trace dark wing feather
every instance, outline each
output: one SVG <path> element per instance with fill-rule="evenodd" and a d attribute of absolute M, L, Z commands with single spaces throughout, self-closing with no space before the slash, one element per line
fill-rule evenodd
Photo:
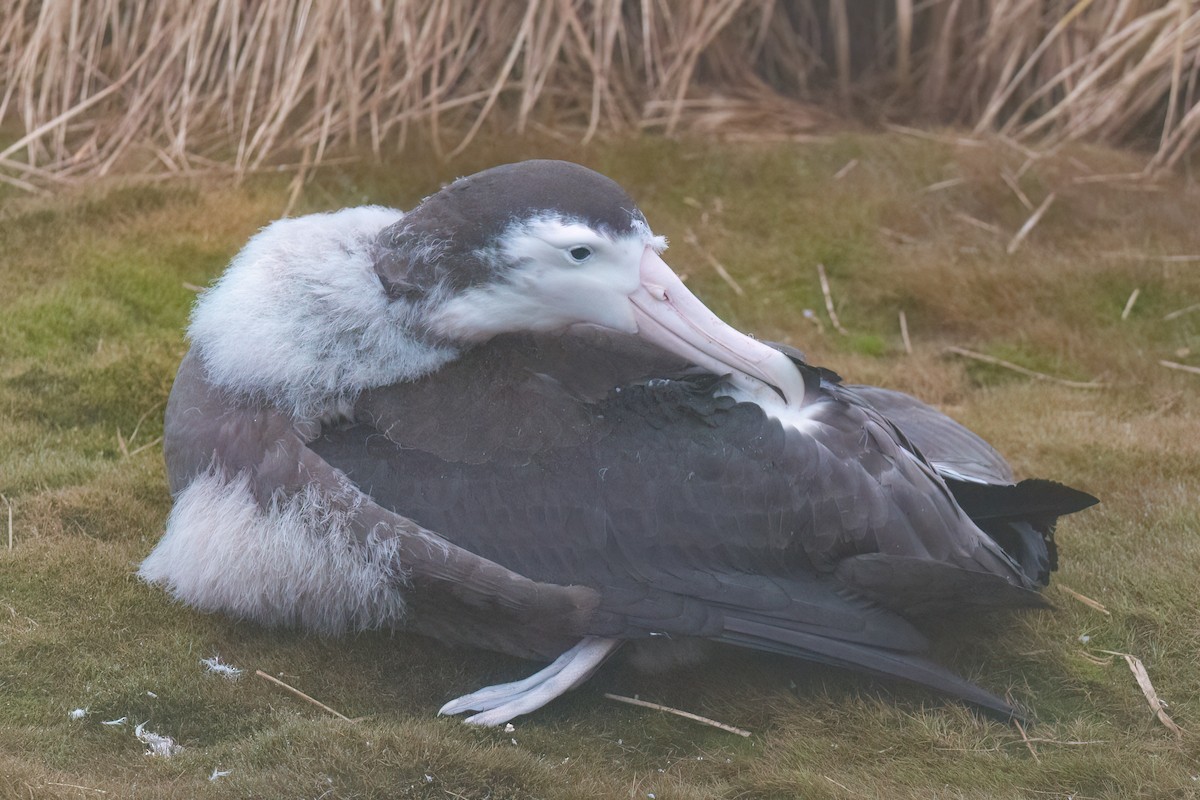
<path fill-rule="evenodd" d="M 971 480 L 997 484 L 1013 484 L 1015 480 L 1010 465 L 990 444 L 964 426 L 932 407 L 904 393 L 874 386 L 852 385 L 844 388 L 895 424 L 936 468 L 950 470 Z"/>

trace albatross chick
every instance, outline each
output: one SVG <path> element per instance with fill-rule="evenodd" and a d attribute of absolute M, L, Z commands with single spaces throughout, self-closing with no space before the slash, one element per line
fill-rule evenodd
<path fill-rule="evenodd" d="M 1035 606 L 1056 562 L 1052 535 L 1057 518 L 1096 502 L 1090 496 L 1048 481 L 1016 481 L 1002 457 L 967 429 L 904 394 L 846 384 L 789 349 L 764 344 L 725 325 L 684 286 L 661 257 L 666 245 L 617 183 L 566 161 L 530 161 L 490 169 L 450 184 L 408 213 L 371 206 L 278 221 L 255 236 L 195 306 L 183 360 L 166 411 L 164 448 L 174 505 L 164 534 L 139 573 L 197 609 L 328 633 L 382 626 L 402 627 L 437 639 L 551 662 L 526 680 L 485 688 L 445 704 L 441 713 L 477 712 L 467 722 L 499 726 L 580 685 L 623 643 L 724 643 L 916 682 L 1008 718 L 1017 713 L 1001 699 L 922 657 L 928 642 L 913 621 L 954 609 Z"/>

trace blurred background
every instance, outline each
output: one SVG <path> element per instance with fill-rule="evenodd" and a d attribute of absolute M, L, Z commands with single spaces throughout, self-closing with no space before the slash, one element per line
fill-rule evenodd
<path fill-rule="evenodd" d="M 600 0 L 337 2 L 333 0 L 201 0 L 185 3 L 124 0 L 8 0 L 0 16 L 0 181 L 28 190 L 120 171 L 128 174 L 228 170 L 239 175 L 281 164 L 319 164 L 351 154 L 390 158 L 421 137 L 441 156 L 452 156 L 489 137 L 538 132 L 585 142 L 600 134 L 703 133 L 738 139 L 780 139 L 848 125 L 952 125 L 970 134 L 988 134 L 1043 148 L 1080 140 L 1133 146 L 1145 153 L 1150 170 L 1184 164 L 1200 129 L 1196 80 L 1200 70 L 1200 13 L 1189 0 Z"/>

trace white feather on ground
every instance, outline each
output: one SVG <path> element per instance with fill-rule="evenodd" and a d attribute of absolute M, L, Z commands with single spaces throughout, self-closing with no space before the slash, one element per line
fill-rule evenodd
<path fill-rule="evenodd" d="M 135 727 L 135 735 L 141 742 L 147 746 L 146 755 L 168 758 L 180 752 L 183 748 L 174 741 L 171 737 L 154 733 L 145 729 L 146 723 L 141 723 Z"/>

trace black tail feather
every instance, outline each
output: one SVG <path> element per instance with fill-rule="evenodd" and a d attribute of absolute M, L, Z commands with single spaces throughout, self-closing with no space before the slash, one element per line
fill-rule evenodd
<path fill-rule="evenodd" d="M 946 482 L 958 503 L 977 525 L 1019 564 L 1026 576 L 1038 586 L 1048 585 L 1050 573 L 1057 569 L 1057 549 L 1053 534 L 1059 517 L 1085 509 L 1099 502 L 1094 496 L 1053 481 L 1038 479 L 1029 479 L 1013 485 L 981 484 L 947 478 Z"/>
<path fill-rule="evenodd" d="M 864 644 L 843 641 L 810 633 L 799 632 L 755 621 L 727 617 L 722 641 L 752 649 L 786 655 L 841 668 L 846 668 L 882 677 L 903 680 L 921 685 L 943 694 L 966 702 L 1001 720 L 1028 723 L 1027 717 L 1002 699 L 931 661 L 912 654 Z"/>
<path fill-rule="evenodd" d="M 993 520 L 1029 520 L 1052 519 L 1085 509 L 1100 502 L 1094 496 L 1053 481 L 1040 479 L 1025 480 L 1013 485 L 979 484 L 947 478 L 946 482 L 960 506 L 975 522 Z"/>

